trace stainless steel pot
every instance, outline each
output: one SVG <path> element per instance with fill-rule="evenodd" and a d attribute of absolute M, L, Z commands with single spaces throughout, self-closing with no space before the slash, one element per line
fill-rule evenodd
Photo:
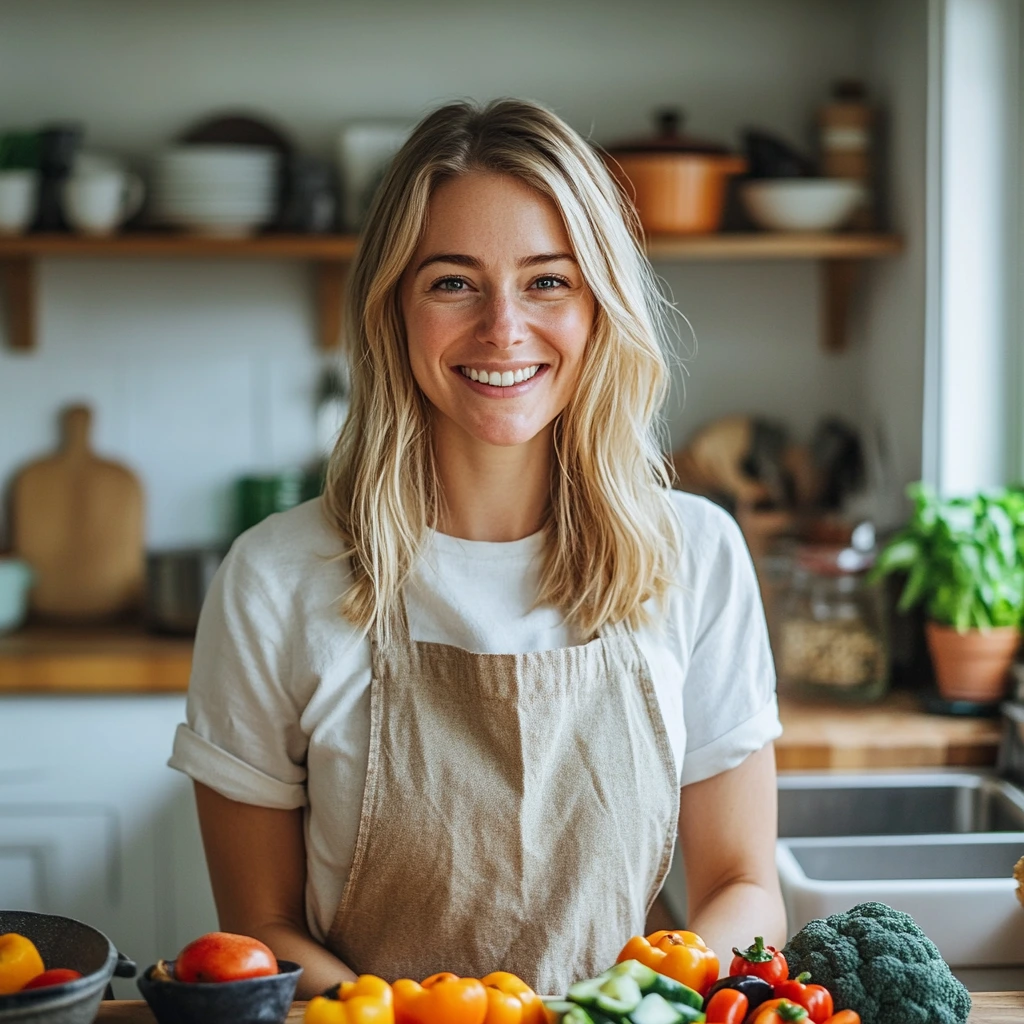
<path fill-rule="evenodd" d="M 147 556 L 146 622 L 149 628 L 158 632 L 181 634 L 195 633 L 201 607 L 214 576 L 226 552 L 225 548 L 212 546 L 151 552 Z"/>

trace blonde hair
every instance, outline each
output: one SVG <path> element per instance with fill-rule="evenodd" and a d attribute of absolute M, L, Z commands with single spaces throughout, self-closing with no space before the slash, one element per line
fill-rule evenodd
<path fill-rule="evenodd" d="M 553 201 L 561 213 L 575 256 L 597 305 L 580 385 L 555 423 L 551 498 L 538 603 L 555 605 L 586 637 L 607 624 L 623 622 L 633 628 L 649 620 L 643 602 L 666 597 L 678 561 L 680 538 L 669 496 L 670 483 L 655 419 L 667 394 L 669 374 L 661 346 L 665 331 L 665 307 L 642 247 L 635 212 L 589 144 L 554 114 L 531 102 L 503 99 L 482 107 L 456 102 L 428 114 L 396 155 L 375 197 L 350 274 L 345 333 L 352 385 L 351 411 L 328 463 L 323 501 L 328 518 L 343 540 L 353 579 L 341 602 L 342 615 L 384 641 L 401 592 L 442 506 L 431 438 L 429 404 L 415 383 L 409 362 L 399 296 L 401 278 L 419 243 L 433 190 L 452 177 L 479 170 L 513 176 Z"/>

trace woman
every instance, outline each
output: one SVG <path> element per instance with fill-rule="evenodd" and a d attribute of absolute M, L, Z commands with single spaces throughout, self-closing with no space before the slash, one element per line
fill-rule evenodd
<path fill-rule="evenodd" d="M 671 491 L 652 426 L 668 379 L 659 344 L 659 299 L 629 208 L 587 144 L 553 114 L 528 102 L 498 101 L 483 109 L 453 103 L 426 117 L 397 156 L 376 198 L 352 272 L 348 316 L 353 409 L 330 461 L 324 497 L 262 523 L 235 542 L 206 603 L 196 643 L 187 724 L 180 727 L 171 764 L 192 776 L 221 927 L 255 936 L 305 968 L 300 992 L 307 996 L 357 972 L 419 979 L 441 969 L 475 977 L 503 968 L 550 994 L 608 967 L 629 935 L 640 932 L 667 871 L 678 830 L 686 865 L 690 926 L 722 953 L 758 934 L 780 940 L 785 922 L 774 869 L 775 777 L 771 742 L 779 732 L 766 630 L 749 557 L 733 520 L 704 500 Z"/>

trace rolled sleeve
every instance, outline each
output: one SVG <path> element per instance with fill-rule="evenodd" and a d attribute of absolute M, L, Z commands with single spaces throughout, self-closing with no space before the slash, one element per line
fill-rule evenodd
<path fill-rule="evenodd" d="M 774 698 L 753 716 L 720 737 L 696 749 L 687 748 L 680 785 L 686 785 L 706 779 L 737 766 L 749 755 L 756 752 L 781 735 L 782 729 L 779 721 L 777 703 Z"/>
<path fill-rule="evenodd" d="M 297 808 L 307 803 L 305 787 L 308 740 L 300 725 L 301 709 L 292 694 L 291 637 L 294 631 L 287 590 L 260 565 L 263 549 L 252 531 L 237 541 L 213 580 L 202 609 L 195 642 L 185 722 L 178 728 L 169 765 L 233 800 L 274 808 Z"/>
<path fill-rule="evenodd" d="M 176 730 L 173 750 L 169 765 L 228 798 L 239 802 L 280 809 L 294 809 L 307 804 L 306 788 L 301 781 L 288 782 L 274 777 L 256 768 L 194 732 L 186 723 L 181 723 Z"/>

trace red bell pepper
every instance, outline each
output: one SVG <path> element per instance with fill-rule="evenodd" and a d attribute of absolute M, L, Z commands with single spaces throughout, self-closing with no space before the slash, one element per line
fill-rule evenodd
<path fill-rule="evenodd" d="M 824 986 L 807 984 L 811 977 L 810 973 L 804 972 L 795 977 L 786 980 L 774 985 L 774 995 L 779 998 L 785 998 L 805 1008 L 813 1024 L 823 1024 L 834 1012 L 832 995 Z"/>
<path fill-rule="evenodd" d="M 744 950 L 733 947 L 734 956 L 729 969 L 729 975 L 754 975 L 762 978 L 774 987 L 788 978 L 789 974 L 788 964 L 782 953 L 772 946 L 765 946 L 763 937 L 757 936 L 753 945 Z"/>

